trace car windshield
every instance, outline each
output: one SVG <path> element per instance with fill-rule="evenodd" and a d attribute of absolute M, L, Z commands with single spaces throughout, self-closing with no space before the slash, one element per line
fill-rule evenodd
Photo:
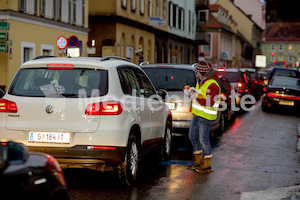
<path fill-rule="evenodd" d="M 81 98 L 95 96 L 102 96 L 107 94 L 108 74 L 107 70 L 84 69 L 82 68 L 71 69 L 49 68 L 26 68 L 19 70 L 14 79 L 8 92 L 10 94 L 19 96 L 42 97 L 56 97 Z"/>
<path fill-rule="evenodd" d="M 298 79 L 283 78 L 279 77 L 274 77 L 271 81 L 269 85 L 273 86 L 282 87 L 288 87 L 300 89 L 300 80 Z"/>
<path fill-rule="evenodd" d="M 196 85 L 196 79 L 195 72 L 192 70 L 188 70 L 172 68 L 166 68 L 159 67 L 155 68 L 144 68 L 144 70 L 147 74 L 151 80 L 157 90 L 160 89 L 170 90 L 175 91 L 181 91 L 185 85 L 189 85 L 194 86 Z"/>
<path fill-rule="evenodd" d="M 230 82 L 239 82 L 240 80 L 240 78 L 237 72 L 231 72 L 225 71 L 223 72 L 219 72 L 218 71 L 219 75 L 226 77 Z"/>

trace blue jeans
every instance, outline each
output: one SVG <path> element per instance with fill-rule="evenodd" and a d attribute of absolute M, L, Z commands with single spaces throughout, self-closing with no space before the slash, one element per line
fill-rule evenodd
<path fill-rule="evenodd" d="M 193 149 L 194 153 L 196 151 L 203 150 L 202 155 L 203 157 L 207 155 L 211 155 L 212 153 L 210 141 L 210 137 L 211 127 L 213 120 L 208 120 L 202 117 L 195 115 L 193 117 L 189 131 L 189 138 L 192 144 Z"/>

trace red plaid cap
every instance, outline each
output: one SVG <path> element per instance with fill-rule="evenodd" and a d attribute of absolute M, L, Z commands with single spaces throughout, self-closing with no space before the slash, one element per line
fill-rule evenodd
<path fill-rule="evenodd" d="M 205 61 L 201 61 L 195 65 L 196 71 L 200 72 L 204 72 L 204 73 L 208 72 L 211 68 L 209 64 Z"/>

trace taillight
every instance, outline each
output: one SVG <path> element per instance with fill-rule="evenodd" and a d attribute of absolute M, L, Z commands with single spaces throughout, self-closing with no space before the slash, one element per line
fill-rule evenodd
<path fill-rule="evenodd" d="M 237 85 L 240 89 L 241 88 L 243 87 L 243 84 L 239 82 Z"/>
<path fill-rule="evenodd" d="M 264 86 L 263 91 L 266 92 L 267 90 L 266 86 L 265 88 Z"/>
<path fill-rule="evenodd" d="M 223 68 L 219 68 L 218 71 L 221 72 L 225 72 L 225 69 Z"/>
<path fill-rule="evenodd" d="M 221 93 L 220 96 L 222 100 L 226 100 L 226 94 L 225 93 Z"/>
<path fill-rule="evenodd" d="M 0 112 L 15 113 L 19 112 L 18 111 L 16 103 L 5 99 L 0 99 Z"/>
<path fill-rule="evenodd" d="M 47 157 L 49 161 L 50 165 L 52 165 L 55 170 L 55 173 L 54 173 L 57 178 L 62 184 L 62 185 L 66 185 L 65 179 L 61 168 L 59 164 L 55 158 L 49 155 Z"/>
<path fill-rule="evenodd" d="M 87 149 L 91 149 L 102 150 L 115 150 L 116 148 L 117 147 L 109 146 L 87 146 Z"/>
<path fill-rule="evenodd" d="M 282 97 L 277 94 L 271 93 L 267 93 L 266 96 L 269 97 L 273 98 L 278 97 Z"/>
<path fill-rule="evenodd" d="M 267 93 L 266 96 L 272 98 L 278 98 L 292 100 L 300 100 L 300 97 L 293 96 L 284 94 Z"/>
<path fill-rule="evenodd" d="M 86 115 L 117 115 L 121 114 L 123 110 L 122 107 L 121 103 L 117 101 L 106 101 L 108 102 L 104 102 L 89 104 L 86 109 L 85 112 Z"/>
<path fill-rule="evenodd" d="M 246 83 L 248 83 L 248 80 L 245 73 L 243 75 Z"/>

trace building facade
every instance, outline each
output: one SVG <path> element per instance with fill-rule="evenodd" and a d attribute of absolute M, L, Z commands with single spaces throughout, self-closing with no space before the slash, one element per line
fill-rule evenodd
<path fill-rule="evenodd" d="M 237 31 L 237 22 L 233 20 L 227 9 L 218 4 L 210 4 L 209 7 L 208 19 L 207 23 L 203 23 L 202 25 L 206 30 L 206 32 L 209 36 L 209 43 L 205 45 L 199 45 L 198 51 L 204 53 L 206 60 L 210 62 L 212 66 L 217 67 L 232 67 L 234 68 L 242 66 L 242 60 L 243 62 L 242 53 L 242 46 L 244 39 Z"/>
<path fill-rule="evenodd" d="M 255 56 L 261 54 L 262 40 L 262 35 L 263 31 L 246 13 L 234 4 L 235 0 L 211 0 L 210 4 L 214 3 L 220 5 L 227 10 L 232 17 L 232 18 L 237 24 L 237 31 L 239 35 L 243 38 L 242 51 L 242 67 L 254 67 L 255 63 Z"/>
<path fill-rule="evenodd" d="M 60 36 L 62 36 L 67 39 L 73 36 L 78 39 L 79 44 L 74 47 L 79 48 L 81 56 L 87 56 L 86 51 L 88 36 L 88 0 L 18 0 L 6 1 L 2 0 L 0 4 L 0 34 L 1 38 L 0 43 L 0 86 L 7 89 L 7 87 L 21 64 L 38 56 L 67 56 L 67 49 L 73 50 L 73 46 L 68 46 L 60 50 L 57 45 L 57 41 Z"/>
<path fill-rule="evenodd" d="M 196 21 L 195 14 L 195 4 L 194 0 L 190 1 L 144 0 L 114 0 L 107 4 L 105 0 L 90 0 L 89 8 L 90 14 L 90 26 L 91 30 L 88 37 L 95 39 L 96 43 L 96 52 L 89 56 L 101 56 L 112 55 L 125 57 L 137 64 L 145 61 L 149 62 L 176 63 L 189 63 L 194 62 L 196 53 L 194 41 L 195 37 L 195 25 Z"/>
<path fill-rule="evenodd" d="M 266 28 L 266 40 L 263 46 L 263 53 L 266 57 L 267 67 L 279 66 L 286 67 L 299 67 L 300 57 L 300 31 L 296 31 L 300 29 L 300 22 L 278 22 L 276 23 L 267 23 Z"/>

